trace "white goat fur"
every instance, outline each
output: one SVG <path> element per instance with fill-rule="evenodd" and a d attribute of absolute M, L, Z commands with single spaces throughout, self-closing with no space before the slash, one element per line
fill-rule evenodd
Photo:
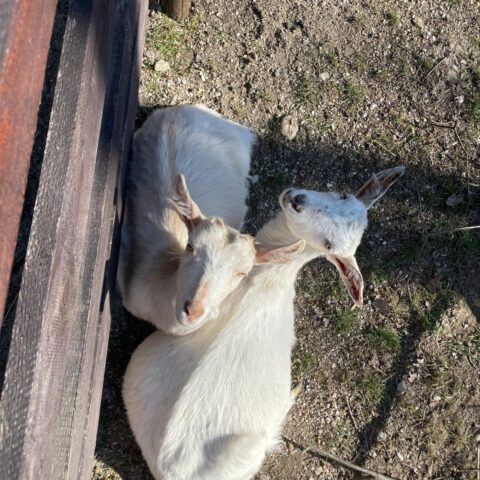
<path fill-rule="evenodd" d="M 266 452 L 274 448 L 279 439 L 285 417 L 292 403 L 290 368 L 290 354 L 295 341 L 293 305 L 295 278 L 301 266 L 318 255 L 336 255 L 333 246 L 338 245 L 343 256 L 353 256 L 366 226 L 368 202 L 363 203 L 353 196 L 343 199 L 337 194 L 326 194 L 302 190 L 284 192 L 279 199 L 283 210 L 259 232 L 255 240 L 261 245 L 285 245 L 305 237 L 307 242 L 303 250 L 298 244 L 284 255 L 282 263 L 255 266 L 247 278 L 222 304 L 218 320 L 211 322 L 187 337 L 168 337 L 159 332 L 153 334 L 142 343 L 133 355 L 125 375 L 123 394 L 129 420 L 137 441 L 155 478 L 165 480 L 247 480 L 259 470 Z M 290 198 L 300 192 L 307 197 L 301 213 L 290 207 Z M 329 248 L 325 250 L 324 241 L 328 234 Z"/>
<path fill-rule="evenodd" d="M 188 327 L 179 323 L 179 296 L 187 287 L 184 282 L 194 282 L 193 274 L 189 280 L 189 271 L 183 253 L 188 240 L 188 230 L 170 202 L 170 198 L 175 196 L 175 176 L 182 173 L 186 179 L 189 193 L 204 215 L 221 217 L 228 226 L 239 229 L 242 225 L 247 208 L 245 202 L 248 191 L 247 179 L 254 136 L 249 129 L 225 119 L 203 106 L 178 106 L 155 111 L 136 134 L 133 143 L 133 159 L 130 173 L 119 266 L 118 281 L 125 308 L 137 317 L 149 321 L 157 327 L 170 333 L 185 334 L 199 327 L 215 310 L 216 305 L 199 321 Z M 225 277 L 237 265 L 229 265 L 237 261 L 239 271 L 246 265 L 245 271 L 249 271 L 248 260 L 251 248 L 245 253 L 246 244 L 236 242 L 217 254 L 215 262 L 210 258 L 203 258 L 204 268 L 210 268 L 208 279 L 212 285 L 206 303 L 219 302 L 232 286 L 213 266 L 224 265 Z M 204 232 L 203 241 L 208 244 L 208 238 L 218 238 L 219 234 Z M 232 237 L 232 231 L 227 228 L 220 236 Z"/>

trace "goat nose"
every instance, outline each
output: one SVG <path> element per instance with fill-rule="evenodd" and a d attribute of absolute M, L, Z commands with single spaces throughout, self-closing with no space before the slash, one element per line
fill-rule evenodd
<path fill-rule="evenodd" d="M 306 201 L 306 195 L 304 194 L 298 194 L 300 195 L 296 195 L 293 200 L 297 205 L 305 205 Z"/>
<path fill-rule="evenodd" d="M 187 316 L 188 321 L 192 322 L 193 321 L 200 317 L 204 314 L 204 310 L 202 306 L 198 305 L 197 303 L 193 304 L 194 303 L 190 301 L 186 301 L 184 307 L 184 311 Z"/>

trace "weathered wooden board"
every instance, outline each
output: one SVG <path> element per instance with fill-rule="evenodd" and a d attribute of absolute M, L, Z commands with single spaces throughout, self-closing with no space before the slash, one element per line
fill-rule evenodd
<path fill-rule="evenodd" d="M 0 222 L 2 227 L 0 231 L 0 327 L 2 323 L 5 300 L 16 241 L 34 135 L 44 76 L 45 67 L 57 1 L 53 0 L 33 1 L 29 0 L 0 0 L 0 193 Z"/>
<path fill-rule="evenodd" d="M 115 215 L 114 202 L 120 164 L 125 162 L 129 150 L 136 105 L 146 6 L 146 0 L 71 0 L 63 42 L 60 64 L 35 210 L 30 235 L 0 405 L 0 479 L 73 479 L 90 477 L 99 411 L 110 322 L 108 292 L 112 284 L 106 281 L 105 271 L 110 252 L 111 230 Z"/>
<path fill-rule="evenodd" d="M 188 17 L 190 11 L 191 5 L 191 0 L 161 0 L 162 9 L 168 16 L 177 21 L 181 21 Z"/>

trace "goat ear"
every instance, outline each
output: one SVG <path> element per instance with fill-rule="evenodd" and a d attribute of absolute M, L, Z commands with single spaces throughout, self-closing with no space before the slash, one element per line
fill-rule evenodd
<path fill-rule="evenodd" d="M 327 255 L 326 258 L 335 265 L 340 274 L 341 278 L 356 306 L 361 307 L 363 303 L 363 291 L 364 285 L 362 276 L 355 258 L 354 256 L 344 257 L 340 257 L 332 255 Z"/>
<path fill-rule="evenodd" d="M 252 235 L 248 234 L 241 234 L 237 237 L 242 241 L 251 242 L 252 244 L 254 243 L 254 239 Z"/>
<path fill-rule="evenodd" d="M 368 209 L 378 200 L 382 197 L 391 186 L 405 173 L 405 166 L 399 166 L 394 168 L 384 170 L 376 174 L 373 174 L 371 178 L 364 184 L 356 194 L 357 199 L 361 201 L 366 207 Z"/>
<path fill-rule="evenodd" d="M 282 264 L 287 263 L 301 253 L 304 249 L 306 244 L 305 240 L 301 239 L 289 245 L 280 247 L 270 246 L 262 246 L 256 245 L 256 258 L 255 263 L 256 265 L 263 264 Z"/>
<path fill-rule="evenodd" d="M 197 204 L 192 199 L 187 188 L 185 179 L 183 175 L 178 174 L 176 178 L 175 193 L 171 201 L 173 207 L 177 212 L 185 223 L 189 231 L 191 231 L 197 221 L 205 218 L 201 212 Z"/>

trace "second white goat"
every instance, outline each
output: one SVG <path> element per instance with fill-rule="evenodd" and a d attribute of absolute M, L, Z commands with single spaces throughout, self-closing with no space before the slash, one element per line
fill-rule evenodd
<path fill-rule="evenodd" d="M 253 266 L 254 253 L 252 237 L 240 234 L 235 228 L 241 228 L 246 211 L 245 199 L 248 193 L 247 179 L 254 136 L 247 128 L 226 120 L 202 106 L 180 106 L 158 110 L 151 115 L 135 135 L 120 255 L 118 282 L 125 307 L 135 316 L 153 323 L 156 327 L 173 334 L 186 334 L 200 327 L 206 320 L 214 315 L 220 303 L 237 285 Z M 204 216 L 216 216 L 215 220 Z"/>
<path fill-rule="evenodd" d="M 355 303 L 362 303 L 363 282 L 354 255 L 367 224 L 367 211 L 403 173 L 403 166 L 373 176 L 355 196 L 290 189 L 280 195 L 281 212 L 257 234 L 257 265 L 246 279 L 221 305 L 219 318 L 187 337 L 175 338 L 156 333 L 147 338 L 133 354 L 125 376 L 123 394 L 131 427 L 144 456 L 155 478 L 165 480 L 247 480 L 259 470 L 267 451 L 275 447 L 279 439 L 285 417 L 292 403 L 290 354 L 295 341 L 293 305 L 295 279 L 300 267 L 321 254 L 335 264 Z"/>

